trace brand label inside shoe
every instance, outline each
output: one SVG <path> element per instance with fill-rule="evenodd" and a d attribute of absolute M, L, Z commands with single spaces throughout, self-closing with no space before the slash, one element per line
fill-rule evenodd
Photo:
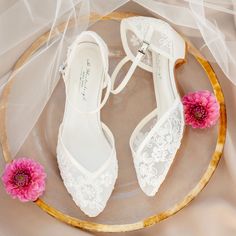
<path fill-rule="evenodd" d="M 87 101 L 87 94 L 89 79 L 91 72 L 91 63 L 89 59 L 88 58 L 82 67 L 80 75 L 80 93 L 83 101 Z"/>

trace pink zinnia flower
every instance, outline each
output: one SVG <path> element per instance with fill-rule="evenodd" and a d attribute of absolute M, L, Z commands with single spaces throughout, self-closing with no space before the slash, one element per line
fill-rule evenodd
<path fill-rule="evenodd" d="M 183 97 L 182 102 L 184 106 L 185 120 L 186 124 L 190 125 L 194 128 L 198 128 L 202 129 L 210 127 L 216 124 L 219 117 L 219 111 L 220 107 L 215 97 L 210 91 L 205 90 L 203 91 L 199 91 L 191 93 L 188 94 Z"/>
<path fill-rule="evenodd" d="M 45 185 L 46 175 L 43 166 L 31 159 L 25 158 L 21 158 L 12 161 L 12 162 L 6 165 L 2 178 L 2 180 L 6 190 L 6 192 L 14 198 L 18 198 L 20 201 L 25 202 L 30 201 L 34 201 L 40 196 L 41 196 L 45 189 Z"/>

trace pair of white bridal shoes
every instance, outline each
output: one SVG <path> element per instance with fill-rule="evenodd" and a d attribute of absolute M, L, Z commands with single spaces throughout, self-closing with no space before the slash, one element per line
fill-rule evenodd
<path fill-rule="evenodd" d="M 70 47 L 68 51 L 67 59 L 61 70 L 64 79 L 66 90 L 66 97 L 64 117 L 59 130 L 57 150 L 57 159 L 62 178 L 67 189 L 74 201 L 86 215 L 93 217 L 102 212 L 114 188 L 118 171 L 116 152 L 114 138 L 108 127 L 100 121 L 100 109 L 105 105 L 110 93 L 117 94 L 123 90 L 138 66 L 153 73 L 154 88 L 157 102 L 157 108 L 144 118 L 138 125 L 131 136 L 130 141 L 134 164 L 139 184 L 144 193 L 149 196 L 154 196 L 164 180 L 173 161 L 182 139 L 184 126 L 183 108 L 175 82 L 174 71 L 176 65 L 183 62 L 185 57 L 185 41 L 166 23 L 158 19 L 147 17 L 132 17 L 121 21 L 121 37 L 123 46 L 127 55 L 117 66 L 110 79 L 108 72 L 108 50 L 106 44 L 96 33 L 88 31 L 81 33 Z M 132 64 L 127 74 L 120 84 L 114 89 L 115 78 L 124 64 L 131 60 Z M 101 93 L 106 90 L 103 100 Z"/>

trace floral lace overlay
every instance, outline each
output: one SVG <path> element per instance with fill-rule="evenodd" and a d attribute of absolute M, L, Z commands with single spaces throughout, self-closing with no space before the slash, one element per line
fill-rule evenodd
<path fill-rule="evenodd" d="M 136 135 L 134 138 L 134 140 L 132 144 L 132 150 L 133 148 L 134 152 L 136 152 L 143 141 L 156 124 L 157 122 L 157 116 L 156 114 L 153 118 L 148 121 Z"/>
<path fill-rule="evenodd" d="M 63 145 L 61 144 L 59 139 L 59 144 L 57 147 L 57 159 L 62 179 L 68 191 L 71 195 L 74 201 L 81 209 L 84 213 L 91 217 L 98 215 L 105 208 L 107 200 L 108 200 L 112 192 L 117 176 L 117 162 L 115 154 L 109 159 L 108 163 L 105 163 L 105 168 L 102 166 L 99 172 L 95 173 L 86 173 L 79 168 L 75 164 L 68 155 L 64 149 Z"/>
<path fill-rule="evenodd" d="M 177 151 L 180 145 L 183 134 L 184 123 L 183 108 L 180 101 L 168 111 L 168 115 L 164 117 L 152 128 L 150 133 L 143 134 L 141 145 L 139 139 L 136 138 L 134 141 L 134 146 L 141 147 L 134 154 L 134 162 L 136 170 L 139 183 L 142 189 L 147 195 L 152 196 L 157 192 L 160 186 L 164 180 L 173 161 Z M 142 135 L 141 131 L 138 135 Z"/>

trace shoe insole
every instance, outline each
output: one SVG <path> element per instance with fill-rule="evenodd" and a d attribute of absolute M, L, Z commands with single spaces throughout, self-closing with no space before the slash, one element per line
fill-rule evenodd
<path fill-rule="evenodd" d="M 169 59 L 155 52 L 152 53 L 153 70 L 153 74 L 154 88 L 156 99 L 158 106 L 158 119 L 172 106 L 174 102 L 178 95 L 177 89 L 175 84 L 174 71 L 173 72 L 174 65 L 170 64 L 170 63 Z"/>
<path fill-rule="evenodd" d="M 104 70 L 102 64 L 102 57 L 98 45 L 91 43 L 80 43 L 73 53 L 71 63 L 70 70 L 68 73 L 68 79 L 66 87 L 67 91 L 67 95 L 63 125 L 63 130 L 62 137 L 66 147 L 79 164 L 91 172 L 95 171 L 104 164 L 111 154 L 111 146 L 102 129 L 100 119 L 100 112 L 90 113 L 99 107 L 101 100 L 104 77 Z"/>

